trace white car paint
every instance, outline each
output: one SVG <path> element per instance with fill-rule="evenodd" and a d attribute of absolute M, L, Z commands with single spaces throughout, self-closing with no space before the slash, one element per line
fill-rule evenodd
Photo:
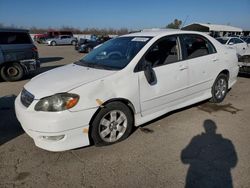
<path fill-rule="evenodd" d="M 18 95 L 15 102 L 16 115 L 26 133 L 30 135 L 38 147 L 51 151 L 61 151 L 89 145 L 89 131 L 91 119 L 102 105 L 97 101 L 102 101 L 104 104 L 112 100 L 126 99 L 133 106 L 134 112 L 135 127 L 156 118 L 170 111 L 187 106 L 212 97 L 211 90 L 214 81 L 221 71 L 226 70 L 229 72 L 229 80 L 228 85 L 230 89 L 236 81 L 238 72 L 237 57 L 235 51 L 226 48 L 213 38 L 204 33 L 174 30 L 164 31 L 142 32 L 130 34 L 124 36 L 137 37 L 153 37 L 135 56 L 126 67 L 119 71 L 111 70 L 103 70 L 92 68 L 88 68 L 73 64 L 52 70 L 34 78 L 23 87 L 35 96 L 33 102 L 26 108 L 20 100 L 21 94 Z M 148 84 L 143 71 L 135 72 L 135 68 L 142 57 L 154 43 L 163 37 L 171 35 L 179 35 L 181 34 L 196 34 L 207 38 L 216 48 L 216 53 L 200 57 L 185 60 L 154 68 L 155 74 L 157 79 L 157 83 L 153 85 Z M 54 94 L 68 92 L 78 94 L 80 99 L 76 106 L 68 110 L 57 112 L 51 112 L 35 111 L 34 109 L 37 103 L 43 98 Z M 59 136 L 64 135 L 63 139 L 54 141 L 45 139 L 48 136 Z"/>
<path fill-rule="evenodd" d="M 246 53 L 249 51 L 249 47 L 247 43 L 241 39 L 237 37 L 221 37 L 217 39 L 220 39 L 227 40 L 225 44 L 226 47 L 235 49 L 237 53 L 238 54 L 242 56 L 247 54 Z"/>

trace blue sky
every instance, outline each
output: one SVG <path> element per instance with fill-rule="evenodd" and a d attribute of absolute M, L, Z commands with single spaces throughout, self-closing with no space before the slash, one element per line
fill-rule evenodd
<path fill-rule="evenodd" d="M 108 0 L 104 1 L 98 0 L 18 0 L 0 0 L 0 23 L 7 25 L 13 24 L 19 26 L 29 27 L 33 26 L 46 28 L 51 27 L 71 26 L 79 28 L 95 27 L 100 28 L 120 28 L 137 29 L 157 27 L 163 27 L 174 20 L 176 18 L 183 20 L 188 16 L 186 23 L 187 24 L 194 22 L 221 24 L 228 24 L 246 29 L 250 29 L 250 0 L 173 0 L 169 1 L 159 0 L 142 1 L 136 0 Z"/>

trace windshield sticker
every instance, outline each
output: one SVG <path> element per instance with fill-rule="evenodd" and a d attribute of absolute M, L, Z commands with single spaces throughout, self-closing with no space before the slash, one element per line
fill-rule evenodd
<path fill-rule="evenodd" d="M 131 40 L 132 41 L 141 42 L 145 42 L 149 40 L 149 38 L 146 38 L 136 37 Z"/>

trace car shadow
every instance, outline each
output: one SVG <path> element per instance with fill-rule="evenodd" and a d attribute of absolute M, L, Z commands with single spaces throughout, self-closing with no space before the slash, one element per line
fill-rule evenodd
<path fill-rule="evenodd" d="M 231 140 L 224 138 L 221 134 L 217 134 L 216 131 L 217 127 L 215 121 L 208 119 L 204 121 L 203 125 L 205 132 L 202 133 L 193 137 L 190 142 L 181 152 L 180 158 L 183 164 L 188 164 L 189 168 L 186 177 L 186 181 L 185 188 L 193 188 L 200 187 L 204 188 L 217 187 L 222 187 L 233 188 L 233 182 L 231 174 L 231 169 L 237 165 L 238 160 L 237 153 L 233 144 Z"/>
<path fill-rule="evenodd" d="M 188 106 L 172 111 L 169 112 L 158 117 L 143 124 L 137 127 L 134 126 L 133 131 L 133 132 L 137 130 L 139 128 L 142 132 L 151 133 L 152 131 L 147 128 L 146 127 L 146 126 L 156 122 L 165 118 L 172 115 L 177 113 L 180 112 L 190 109 L 194 107 L 198 107 L 203 105 L 209 103 L 209 100 L 205 100 L 200 102 L 199 102 L 192 105 Z"/>
<path fill-rule="evenodd" d="M 62 57 L 41 57 L 43 58 L 39 58 L 41 64 L 46 63 L 58 61 L 65 59 Z"/>
<path fill-rule="evenodd" d="M 20 135 L 24 133 L 23 129 L 22 128 L 16 117 L 14 107 L 14 102 L 16 97 L 15 95 L 11 95 L 9 96 L 5 96 L 0 98 L 0 146 L 5 143 Z"/>
<path fill-rule="evenodd" d="M 240 73 L 239 72 L 238 77 L 249 78 L 250 78 L 250 72 L 248 73 Z"/>

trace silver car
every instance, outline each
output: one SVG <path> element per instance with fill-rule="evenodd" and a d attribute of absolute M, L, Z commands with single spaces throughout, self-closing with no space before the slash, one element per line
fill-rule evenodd
<path fill-rule="evenodd" d="M 60 35 L 55 38 L 47 39 L 46 42 L 48 45 L 56 46 L 57 45 L 75 45 L 77 41 L 77 38 L 74 37 L 69 35 Z"/>

